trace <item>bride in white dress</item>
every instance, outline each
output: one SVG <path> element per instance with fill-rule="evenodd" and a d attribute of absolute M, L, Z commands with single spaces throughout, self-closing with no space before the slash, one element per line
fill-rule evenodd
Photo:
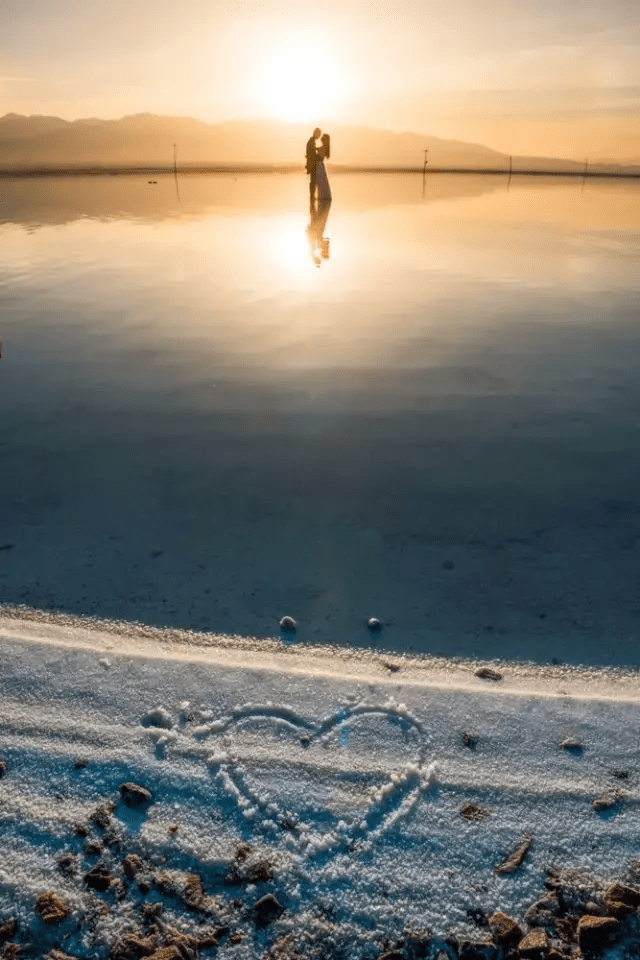
<path fill-rule="evenodd" d="M 321 146 L 318 150 L 316 156 L 316 177 L 317 197 L 318 201 L 331 201 L 332 197 L 324 162 L 324 159 L 330 157 L 330 135 L 324 134 L 321 138 Z"/>

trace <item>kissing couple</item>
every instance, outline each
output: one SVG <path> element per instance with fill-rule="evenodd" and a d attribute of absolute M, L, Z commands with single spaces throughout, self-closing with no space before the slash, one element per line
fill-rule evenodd
<path fill-rule="evenodd" d="M 331 201 L 332 197 L 324 162 L 324 160 L 330 158 L 330 137 L 328 133 L 323 134 L 319 128 L 315 128 L 306 145 L 306 171 L 310 178 L 310 201 L 313 206 L 317 195 L 318 201 L 322 202 Z M 320 139 L 320 147 L 316 144 Z"/>

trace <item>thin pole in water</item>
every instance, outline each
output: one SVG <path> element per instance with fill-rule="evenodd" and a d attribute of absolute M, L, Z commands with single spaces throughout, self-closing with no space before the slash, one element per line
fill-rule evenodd
<path fill-rule="evenodd" d="M 427 165 L 428 161 L 427 156 L 428 152 L 428 148 L 424 148 L 424 153 L 423 178 L 423 190 L 422 194 L 424 198 L 425 193 L 426 173 Z"/>
<path fill-rule="evenodd" d="M 173 146 L 174 164 L 174 174 L 177 174 L 177 146 L 175 142 Z"/>

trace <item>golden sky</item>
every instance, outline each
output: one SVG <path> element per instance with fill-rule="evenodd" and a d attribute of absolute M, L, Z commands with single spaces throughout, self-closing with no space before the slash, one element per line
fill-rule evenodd
<path fill-rule="evenodd" d="M 0 112 L 51 114 L 72 120 L 81 117 L 113 118 L 140 112 L 191 116 L 211 122 L 240 118 L 271 118 L 321 124 L 352 123 L 479 142 L 507 153 L 597 159 L 640 160 L 640 3 L 636 0 L 452 0 L 435 3 L 425 0 L 326 0 L 315 2 L 197 0 L 0 0 L 2 23 L 0 35 Z"/>

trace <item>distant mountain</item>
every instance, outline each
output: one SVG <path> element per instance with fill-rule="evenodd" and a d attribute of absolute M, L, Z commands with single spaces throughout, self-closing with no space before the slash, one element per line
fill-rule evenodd
<path fill-rule="evenodd" d="M 172 166 L 175 143 L 180 166 L 230 164 L 303 164 L 305 143 L 310 133 L 309 126 L 263 121 L 243 121 L 209 124 L 189 118 L 141 114 L 114 120 L 87 119 L 70 122 L 56 117 L 8 115 L 0 118 L 0 168 L 20 168 L 108 166 Z M 485 146 L 412 133 L 400 133 L 372 128 L 335 125 L 331 127 L 333 163 L 346 166 L 422 168 L 426 148 L 429 167 L 508 170 L 510 158 Z M 513 158 L 513 169 L 581 170 L 583 165 L 572 161 L 531 158 Z"/>

